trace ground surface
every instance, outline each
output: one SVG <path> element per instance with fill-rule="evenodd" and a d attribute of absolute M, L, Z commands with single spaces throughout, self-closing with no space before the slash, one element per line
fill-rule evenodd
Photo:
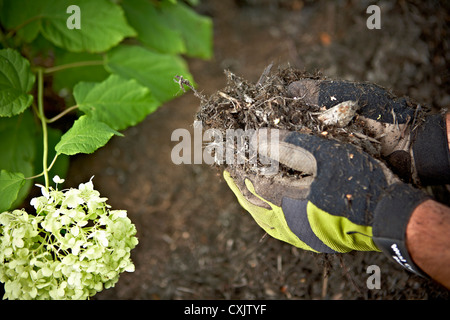
<path fill-rule="evenodd" d="M 187 94 L 165 105 L 137 126 L 124 132 L 125 137 L 116 138 L 93 155 L 73 158 L 66 185 L 77 185 L 95 175 L 94 184 L 116 209 L 125 209 L 137 227 L 140 243 L 133 253 L 136 272 L 122 275 L 116 286 L 97 295 L 94 299 L 449 299 L 448 291 L 410 274 L 377 253 L 359 253 L 336 256 L 315 255 L 292 247 L 269 237 L 264 237 L 264 232 L 238 204 L 217 170 L 205 165 L 173 165 L 170 154 L 175 142 L 171 142 L 171 132 L 178 128 L 192 129 L 192 123 L 200 101 L 191 93 Z M 200 91 L 210 94 L 226 85 L 226 79 L 223 73 L 225 68 L 254 82 L 270 62 L 283 65 L 289 62 L 293 66 L 313 72 L 320 69 L 325 76 L 353 80 L 369 80 L 389 88 L 399 95 L 406 95 L 437 108 L 450 105 L 449 42 L 449 8 L 441 8 L 434 2 L 381 1 L 381 30 L 368 30 L 366 25 L 368 1 L 235 1 L 207 0 L 197 10 L 212 17 L 214 22 L 215 56 L 211 61 L 189 60 L 190 67 Z M 381 268 L 381 289 L 369 290 L 366 285 L 368 266 L 374 264 Z"/>

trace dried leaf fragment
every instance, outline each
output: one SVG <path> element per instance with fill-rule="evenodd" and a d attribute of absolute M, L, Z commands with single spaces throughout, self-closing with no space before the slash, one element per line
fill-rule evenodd
<path fill-rule="evenodd" d="M 347 126 L 350 121 L 352 120 L 356 113 L 356 112 L 360 107 L 356 101 L 349 100 L 340 103 L 329 109 L 319 113 L 318 119 L 326 125 L 334 125 L 338 127 L 343 127 Z"/>

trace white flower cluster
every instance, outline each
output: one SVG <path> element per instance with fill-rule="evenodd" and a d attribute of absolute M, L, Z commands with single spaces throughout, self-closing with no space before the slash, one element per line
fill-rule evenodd
<path fill-rule="evenodd" d="M 110 210 L 110 206 L 106 204 L 107 198 L 100 197 L 100 193 L 95 190 L 91 178 L 89 182 L 79 185 L 79 189 L 73 188 L 60 191 L 56 189 L 40 186 L 43 195 L 32 199 L 31 204 L 36 210 L 36 214 L 30 215 L 24 209 L 0 213 L 0 281 L 5 283 L 5 299 L 86 299 L 105 288 L 113 287 L 123 271 L 134 272 L 134 265 L 130 258 L 130 251 L 138 244 L 135 227 L 124 210 Z M 57 177 L 53 180 L 58 183 L 63 181 Z"/>

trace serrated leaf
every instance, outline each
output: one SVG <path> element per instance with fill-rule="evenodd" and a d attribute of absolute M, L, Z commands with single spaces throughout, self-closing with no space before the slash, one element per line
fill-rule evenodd
<path fill-rule="evenodd" d="M 174 98 L 182 92 L 178 84 L 174 82 L 174 77 L 179 74 L 193 83 L 193 79 L 184 60 L 177 56 L 158 53 L 141 47 L 135 46 L 120 45 L 107 53 L 106 64 L 106 69 L 127 79 L 135 79 L 141 84 L 149 88 L 154 97 L 161 102 L 165 102 Z"/>
<path fill-rule="evenodd" d="M 163 53 L 178 54 L 185 54 L 189 56 L 209 59 L 212 55 L 212 22 L 210 18 L 198 14 L 193 10 L 182 3 L 172 3 L 168 2 L 156 3 L 144 0 L 128 0 L 122 4 L 124 10 L 130 24 L 137 32 L 137 36 L 143 43 L 151 48 Z"/>
<path fill-rule="evenodd" d="M 24 175 L 21 173 L 12 173 L 5 170 L 0 170 L 0 212 L 10 209 L 13 203 L 17 198 L 19 192 L 25 182 Z"/>
<path fill-rule="evenodd" d="M 8 29 L 12 29 L 20 27 L 19 34 L 25 41 L 30 42 L 38 35 L 39 31 L 50 41 L 54 44 L 73 52 L 102 52 L 107 50 L 116 45 L 126 37 L 130 37 L 136 34 L 134 30 L 128 25 L 121 7 L 107 0 L 79 0 L 75 1 L 71 0 L 11 0 L 6 2 L 9 12 L 2 14 L 2 18 L 6 21 L 6 25 Z M 67 25 L 68 20 L 75 13 L 71 11 L 67 12 L 67 8 L 72 5 L 77 5 L 80 9 L 80 29 L 70 29 Z"/>
<path fill-rule="evenodd" d="M 107 143 L 113 135 L 117 135 L 121 136 L 122 134 L 114 130 L 104 123 L 93 119 L 85 115 L 74 122 L 73 126 L 62 136 L 60 142 L 55 147 L 57 154 L 76 155 L 74 154 L 83 153 L 90 154 Z"/>
<path fill-rule="evenodd" d="M 0 150 L 3 150 L 0 154 L 0 168 L 10 172 L 19 172 L 28 177 L 34 175 L 34 161 L 36 156 L 37 134 L 36 126 L 33 120 L 33 116 L 31 110 L 27 110 L 21 114 L 10 118 L 0 118 Z M 14 204 L 18 204 L 26 197 L 28 192 L 32 185 L 32 180 L 26 180 L 17 197 L 17 202 Z"/>
<path fill-rule="evenodd" d="M 30 64 L 28 60 L 23 57 L 16 51 L 12 49 L 4 49 L 0 51 L 0 117 L 10 117 L 21 113 L 31 105 L 33 99 L 32 95 L 28 93 L 32 88 L 35 81 L 35 77 L 30 70 Z"/>
<path fill-rule="evenodd" d="M 122 130 L 130 126 L 135 125 L 144 119 L 147 115 L 156 110 L 160 103 L 152 97 L 149 89 L 141 85 L 134 79 L 128 80 L 117 75 L 111 75 L 104 82 L 94 84 L 82 82 L 76 85 L 74 89 L 74 96 L 79 109 L 93 119 L 103 122 L 115 130 Z"/>
<path fill-rule="evenodd" d="M 51 6 L 47 6 L 44 11 L 41 27 L 42 34 L 56 45 L 65 48 L 70 51 L 77 52 L 85 51 L 90 52 L 102 52 L 107 50 L 116 45 L 126 37 L 135 36 L 135 31 L 128 25 L 121 7 L 107 0 L 78 0 L 76 3 L 72 0 L 54 0 Z M 74 3 L 80 8 L 80 29 L 69 29 L 67 26 L 67 20 L 71 14 L 66 12 L 67 8 Z"/>
<path fill-rule="evenodd" d="M 213 50 L 213 35 L 212 20 L 208 17 L 200 15 L 186 5 L 179 1 L 177 4 L 166 3 L 162 3 L 165 20 L 170 28 L 176 30 L 181 34 L 186 46 L 186 55 L 206 59 L 211 58 Z"/>
<path fill-rule="evenodd" d="M 136 30 L 138 39 L 144 44 L 162 53 L 178 54 L 186 52 L 186 46 L 180 32 L 169 27 L 165 18 L 161 13 L 161 8 L 154 3 L 144 0 L 130 0 L 123 3 L 122 5 L 130 25 Z"/>
<path fill-rule="evenodd" d="M 34 40 L 39 33 L 41 20 L 39 18 L 39 14 L 42 10 L 42 8 L 46 6 L 48 2 L 47 0 L 34 1 L 30 0 L 4 0 L 3 7 L 0 12 L 0 16 L 2 24 L 7 30 L 17 29 L 16 35 L 26 42 L 30 42 Z"/>

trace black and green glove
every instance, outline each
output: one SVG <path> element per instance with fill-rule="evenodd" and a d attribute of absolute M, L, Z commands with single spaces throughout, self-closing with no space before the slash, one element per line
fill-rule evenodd
<path fill-rule="evenodd" d="M 303 79 L 289 84 L 288 93 L 293 97 L 301 98 L 307 103 L 328 109 L 344 101 L 356 101 L 361 108 L 358 112 L 358 120 L 364 122 L 367 128 L 381 143 L 381 152 L 391 169 L 404 180 L 414 182 L 421 185 L 434 185 L 450 183 L 450 155 L 448 144 L 445 115 L 425 113 L 407 98 L 395 96 L 379 86 L 371 83 L 362 83 L 339 80 L 323 80 Z"/>
<path fill-rule="evenodd" d="M 301 179 L 278 175 L 270 177 L 248 173 L 237 167 L 231 167 L 224 171 L 224 178 L 242 206 L 269 235 L 303 249 L 323 253 L 349 252 L 353 250 L 362 251 L 384 251 L 408 269 L 417 273 L 421 273 L 409 257 L 405 242 L 406 225 L 414 208 L 428 198 L 425 194 L 401 182 L 380 162 L 355 147 L 316 136 L 296 132 L 280 131 L 278 144 L 279 148 L 278 159 L 280 163 L 305 175 Z M 262 147 L 259 151 L 263 153 L 274 149 Z"/>

